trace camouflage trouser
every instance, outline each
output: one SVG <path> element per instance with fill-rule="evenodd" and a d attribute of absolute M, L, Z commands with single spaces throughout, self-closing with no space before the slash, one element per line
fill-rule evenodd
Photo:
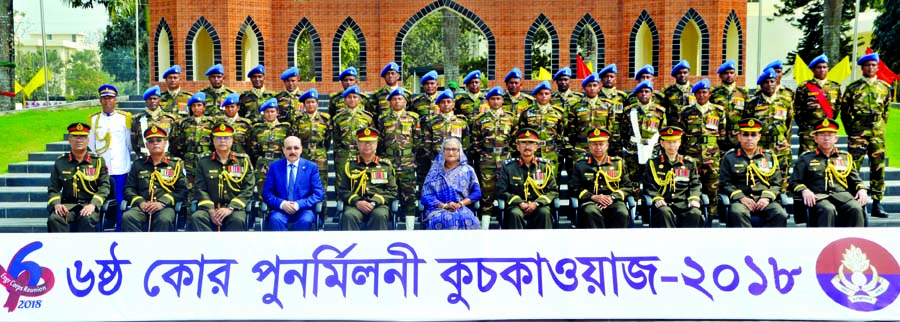
<path fill-rule="evenodd" d="M 478 175 L 482 196 L 480 202 L 479 216 L 489 215 L 493 215 L 495 195 L 496 183 L 499 177 L 500 169 L 502 169 L 502 165 L 505 160 L 497 162 L 493 160 L 490 155 L 482 155 L 479 165 L 479 171 Z"/>
<path fill-rule="evenodd" d="M 260 198 L 259 200 L 262 200 L 261 196 L 263 188 L 269 168 L 270 164 L 277 160 L 276 159 L 263 157 L 259 157 L 255 166 L 257 173 L 257 178 L 256 176 L 257 184 L 257 193 Z"/>
<path fill-rule="evenodd" d="M 709 203 L 707 210 L 708 210 L 708 216 L 715 216 L 717 213 L 718 207 L 717 209 L 718 200 L 717 196 L 718 190 L 718 184 L 720 173 L 720 158 L 710 158 L 704 159 L 699 155 L 690 155 L 697 160 L 703 160 L 702 164 L 699 161 L 699 173 L 700 181 L 702 186 L 701 191 L 702 194 L 707 196 Z"/>
<path fill-rule="evenodd" d="M 197 162 L 200 155 L 196 153 L 187 152 L 184 155 L 183 159 L 185 170 L 188 188 L 188 201 L 194 200 L 194 196 L 193 187 L 195 181 L 194 166 Z"/>
<path fill-rule="evenodd" d="M 804 130 L 802 131 L 798 131 L 799 145 L 799 150 L 797 156 L 801 155 L 806 152 L 810 151 L 814 151 L 816 149 L 816 145 L 812 131 L 813 130 Z"/>
<path fill-rule="evenodd" d="M 782 175 L 782 193 L 788 192 L 788 185 L 790 177 L 790 172 L 792 168 L 792 152 L 790 148 L 780 151 L 775 152 L 776 157 L 777 155 L 780 170 Z M 780 200 L 772 200 L 772 202 L 780 202 Z"/>
<path fill-rule="evenodd" d="M 849 136 L 848 145 L 848 151 L 852 156 L 854 160 L 854 167 L 859 172 L 864 159 L 867 154 L 869 159 L 870 193 L 871 197 L 875 200 L 882 200 L 885 188 L 884 174 L 885 170 L 885 151 L 886 145 L 884 131 L 883 129 L 875 129 L 882 134 L 872 135 L 874 136 Z"/>
<path fill-rule="evenodd" d="M 432 155 L 429 153 L 423 152 L 424 150 L 416 153 L 415 160 L 416 160 L 415 171 L 418 185 L 420 186 L 424 184 L 424 181 L 432 165 L 433 159 L 436 155 Z"/>
<path fill-rule="evenodd" d="M 325 195 L 324 199 L 326 206 L 322 207 L 323 212 L 327 212 L 327 202 L 328 198 L 327 194 L 328 180 L 327 157 L 326 151 L 322 150 L 316 150 L 308 156 L 310 161 L 315 162 L 319 171 L 319 175 L 324 189 L 325 189 Z M 320 217 L 324 214 L 316 214 Z"/>
<path fill-rule="evenodd" d="M 350 154 L 344 151 L 334 150 L 334 158 L 335 174 L 336 178 L 335 183 L 335 190 L 338 196 L 340 196 L 341 186 L 342 178 L 346 176 L 345 173 L 345 168 L 347 163 L 351 156 Z"/>
<path fill-rule="evenodd" d="M 398 216 L 415 216 L 417 210 L 415 202 L 418 198 L 417 193 L 417 175 L 415 171 L 410 171 L 416 168 L 415 157 L 411 154 L 392 158 L 390 160 L 394 163 L 396 172 L 396 181 L 398 189 L 398 198 L 402 211 Z"/>
<path fill-rule="evenodd" d="M 647 167 L 646 164 L 639 164 L 637 154 L 635 153 L 631 153 L 626 151 L 623 158 L 625 162 L 626 172 L 634 187 L 633 194 L 636 198 L 640 193 L 640 184 Z"/>

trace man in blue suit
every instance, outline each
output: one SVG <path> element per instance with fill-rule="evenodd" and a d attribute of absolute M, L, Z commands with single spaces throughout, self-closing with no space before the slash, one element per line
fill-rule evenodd
<path fill-rule="evenodd" d="M 285 157 L 272 163 L 266 177 L 262 195 L 264 200 L 271 210 L 269 224 L 271 231 L 288 231 L 288 223 L 291 223 L 291 230 L 310 230 L 316 221 L 315 210 L 315 205 L 324 200 L 324 187 L 319 175 L 318 166 L 313 162 L 300 158 L 302 150 L 302 141 L 298 137 L 292 136 L 286 138 L 283 144 L 283 153 Z"/>

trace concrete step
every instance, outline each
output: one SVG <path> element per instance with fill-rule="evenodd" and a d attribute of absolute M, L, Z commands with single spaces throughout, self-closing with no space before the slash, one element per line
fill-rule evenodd
<path fill-rule="evenodd" d="M 49 161 L 51 162 L 56 160 L 60 156 L 64 154 L 64 152 L 31 152 L 28 156 L 28 161 Z"/>
<path fill-rule="evenodd" d="M 0 202 L 0 218 L 46 218 L 47 214 L 46 208 L 47 204 L 46 202 Z"/>
<path fill-rule="evenodd" d="M 68 142 L 66 141 L 58 141 L 60 142 L 55 142 L 46 144 L 46 151 L 51 152 L 66 152 L 70 151 L 70 147 Z"/>
<path fill-rule="evenodd" d="M 8 165 L 8 173 L 43 173 L 48 174 L 52 171 L 55 161 L 29 161 L 27 162 L 14 163 Z"/>
<path fill-rule="evenodd" d="M 47 187 L 29 186 L 26 187 L 0 187 L 0 202 L 42 202 L 46 203 L 48 199 Z"/>
<path fill-rule="evenodd" d="M 44 187 L 48 186 L 50 181 L 49 174 L 38 174 L 30 173 L 26 174 L 16 173 L 6 174 L 0 175 L 0 186 L 17 187 L 35 186 Z"/>
<path fill-rule="evenodd" d="M 45 216 L 42 218 L 16 218 L 10 219 L 4 218 L 0 218 L 0 233 L 47 233 L 47 217 Z"/>

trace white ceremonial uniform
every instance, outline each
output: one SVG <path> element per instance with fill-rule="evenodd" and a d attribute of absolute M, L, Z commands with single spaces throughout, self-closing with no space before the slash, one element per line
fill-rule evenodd
<path fill-rule="evenodd" d="M 109 175 L 119 175 L 128 174 L 131 166 L 131 155 L 132 149 L 130 137 L 131 115 L 129 112 L 116 110 L 109 114 L 101 112 L 92 114 L 89 118 L 91 129 L 89 137 L 90 142 L 88 148 L 95 153 L 101 156 L 107 162 Z"/>

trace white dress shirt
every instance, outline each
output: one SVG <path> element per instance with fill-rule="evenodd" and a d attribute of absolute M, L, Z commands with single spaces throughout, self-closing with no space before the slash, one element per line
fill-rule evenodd
<path fill-rule="evenodd" d="M 131 147 L 129 124 L 125 113 L 117 110 L 110 114 L 101 112 L 91 115 L 90 120 L 91 131 L 89 137 L 89 149 L 95 153 L 99 154 L 107 163 L 109 175 L 118 175 L 127 174 L 130 170 L 132 145 Z"/>

